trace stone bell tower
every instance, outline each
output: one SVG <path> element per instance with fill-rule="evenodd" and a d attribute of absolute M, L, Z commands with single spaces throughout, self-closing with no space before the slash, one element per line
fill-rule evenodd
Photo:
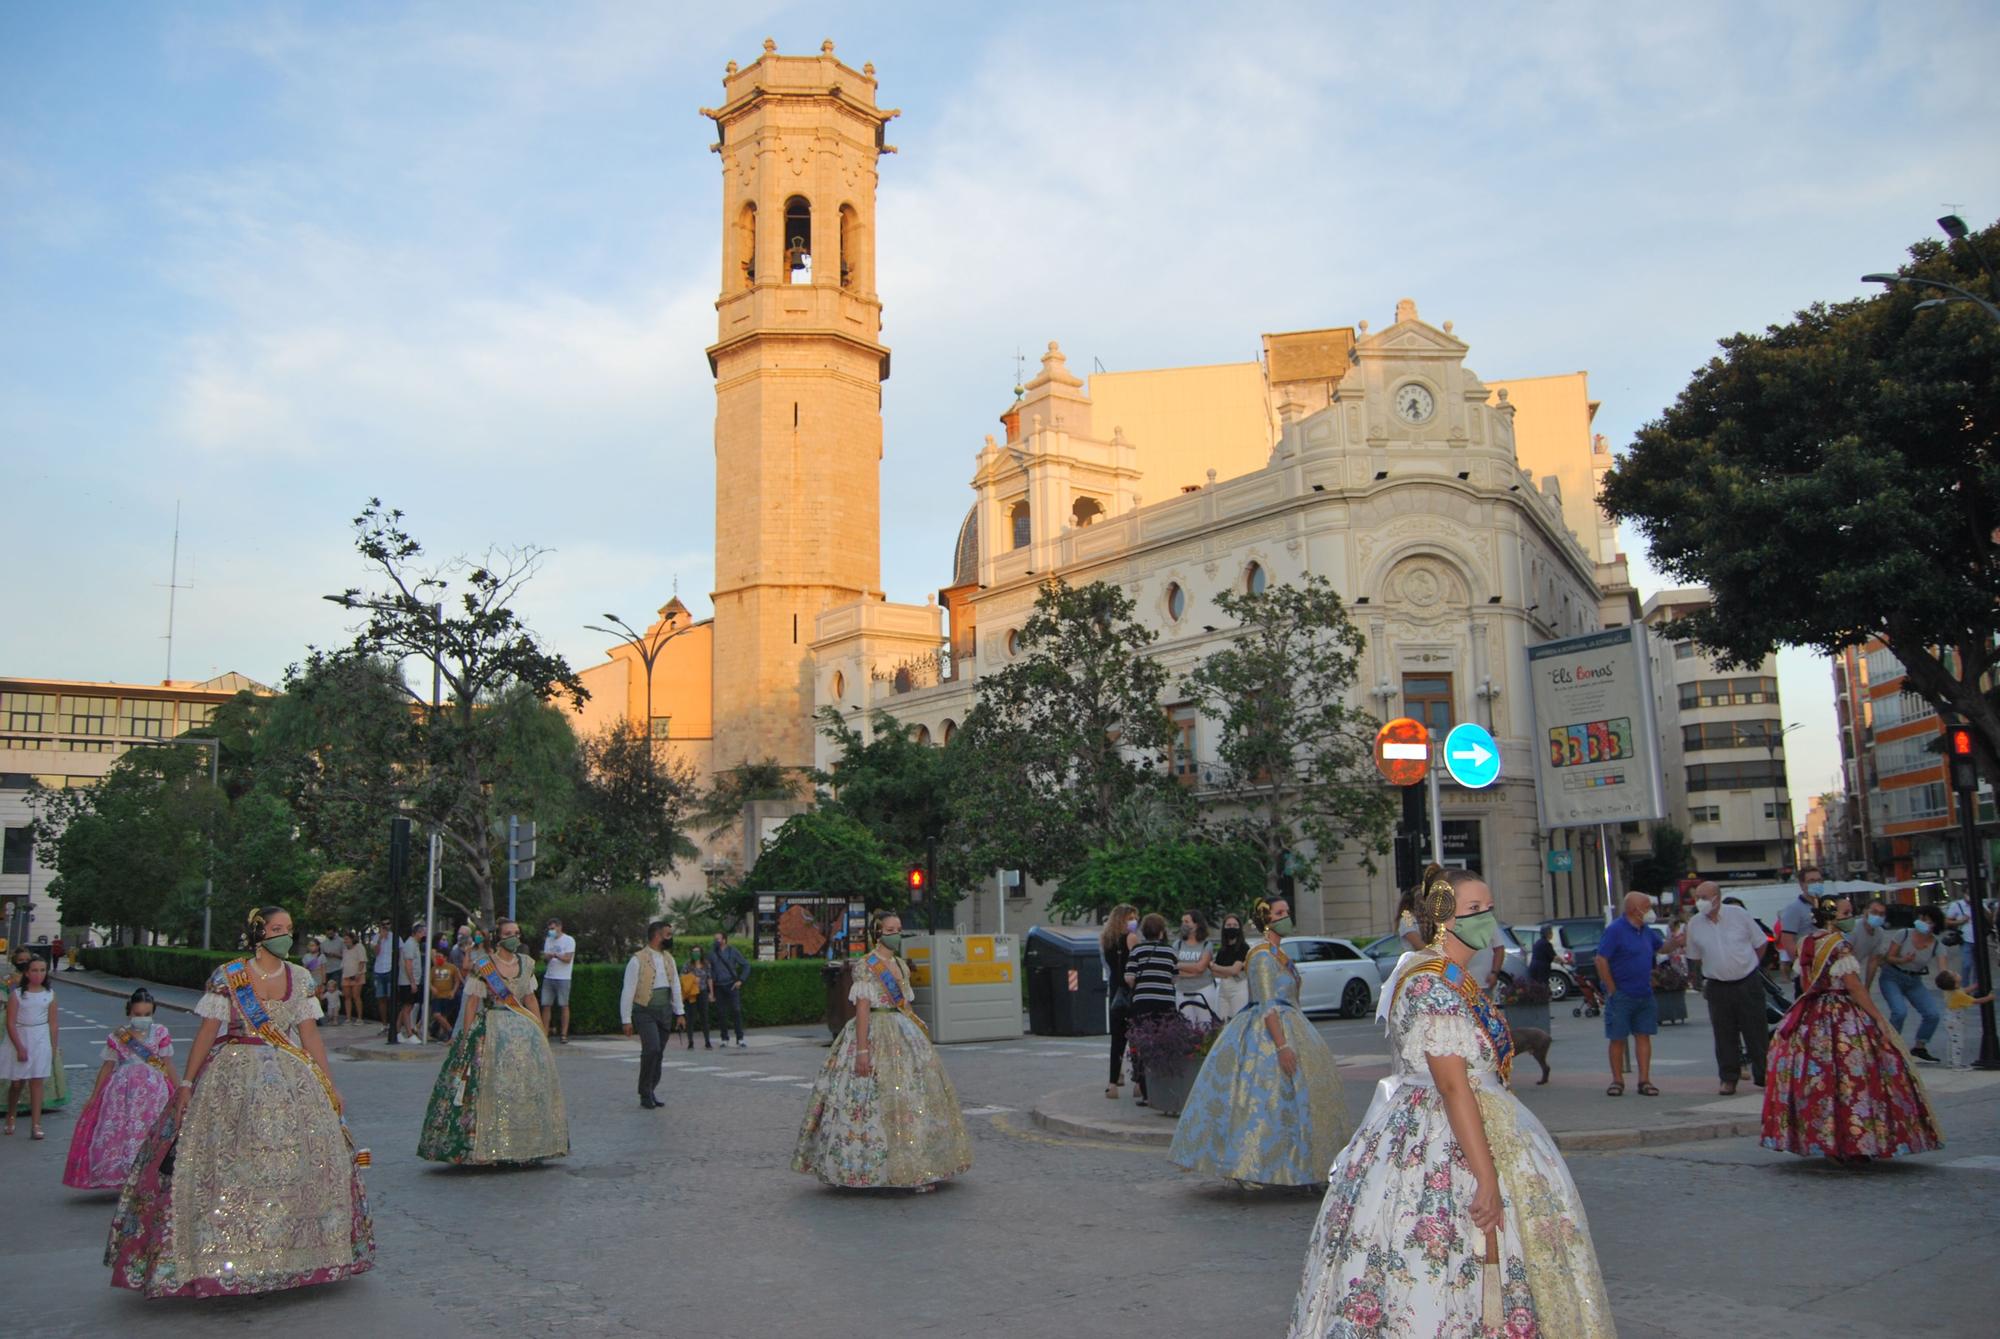
<path fill-rule="evenodd" d="M 874 66 L 854 70 L 837 60 L 830 40 L 813 56 L 784 56 L 766 39 L 763 56 L 747 67 L 728 65 L 723 106 L 702 111 L 715 122 L 723 177 L 723 246 L 717 341 L 707 351 L 717 390 L 713 766 L 718 772 L 768 758 L 799 768 L 813 765 L 815 736 L 810 648 L 816 616 L 831 605 L 880 596 L 879 469 L 882 445 L 881 384 L 889 373 L 889 352 L 880 341 L 881 307 L 875 291 L 874 240 L 878 157 L 890 151 L 883 130 L 898 111 L 876 108 Z"/>

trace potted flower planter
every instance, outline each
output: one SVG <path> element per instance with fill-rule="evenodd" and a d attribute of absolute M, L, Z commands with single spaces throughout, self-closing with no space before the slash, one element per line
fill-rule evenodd
<path fill-rule="evenodd" d="M 1655 990 L 1655 996 L 1660 1024 L 1686 1023 L 1688 1015 L 1685 990 L 1675 990 L 1667 991 Z"/>
<path fill-rule="evenodd" d="M 1201 1061 L 1192 1059 L 1174 1059 L 1147 1065 L 1146 1073 L 1146 1093 L 1149 1107 L 1163 1116 L 1178 1116 L 1186 1103 L 1200 1070 Z"/>
<path fill-rule="evenodd" d="M 1547 1032 L 1551 1031 L 1551 1009 L 1547 1002 L 1522 1002 L 1503 1005 L 1503 1012 L 1511 1029 L 1532 1028 Z"/>
<path fill-rule="evenodd" d="M 1163 1115 L 1177 1116 L 1183 1108 L 1205 1060 L 1208 1046 L 1218 1030 L 1198 1024 L 1178 1012 L 1146 1016 L 1132 1023 L 1130 1033 L 1132 1047 L 1144 1070 L 1147 1105 Z"/>

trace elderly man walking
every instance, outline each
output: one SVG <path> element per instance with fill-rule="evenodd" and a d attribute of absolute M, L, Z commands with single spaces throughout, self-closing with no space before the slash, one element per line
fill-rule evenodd
<path fill-rule="evenodd" d="M 1623 1096 L 1628 1038 L 1635 1040 L 1639 1094 L 1646 1096 L 1660 1095 L 1650 1078 L 1652 1039 L 1659 1027 L 1658 1007 L 1652 991 L 1651 974 L 1657 957 L 1669 943 L 1651 924 L 1655 918 L 1650 897 L 1642 892 L 1630 892 L 1623 901 L 1623 915 L 1608 926 L 1597 947 L 1594 965 L 1605 992 L 1604 1017 L 1612 1079 L 1606 1095 Z M 1673 943 L 1679 945 L 1682 936 L 1677 932 Z"/>
<path fill-rule="evenodd" d="M 1765 1086 L 1768 1035 L 1763 983 L 1758 969 L 1767 940 L 1755 920 L 1739 907 L 1723 905 L 1718 884 L 1705 880 L 1693 890 L 1698 913 L 1686 925 L 1687 959 L 1695 969 L 1708 1005 L 1722 1096 L 1735 1095 L 1746 1056 L 1754 1084 Z"/>

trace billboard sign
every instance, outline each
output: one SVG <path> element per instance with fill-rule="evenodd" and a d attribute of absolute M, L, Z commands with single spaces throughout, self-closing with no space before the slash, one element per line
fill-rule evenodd
<path fill-rule="evenodd" d="M 1665 815 L 1645 627 L 1635 626 L 1548 642 L 1527 648 L 1537 735 L 1537 793 L 1543 827 L 1554 828 L 1661 819 Z"/>

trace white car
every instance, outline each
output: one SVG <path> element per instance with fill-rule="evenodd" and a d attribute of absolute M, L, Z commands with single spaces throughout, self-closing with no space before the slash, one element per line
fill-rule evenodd
<path fill-rule="evenodd" d="M 1336 1013 L 1349 1018 L 1366 1018 L 1374 1009 L 1380 985 L 1376 964 L 1347 939 L 1320 936 L 1294 936 L 1283 939 L 1282 948 L 1296 966 L 1302 980 L 1301 1007 L 1307 1014 Z"/>

